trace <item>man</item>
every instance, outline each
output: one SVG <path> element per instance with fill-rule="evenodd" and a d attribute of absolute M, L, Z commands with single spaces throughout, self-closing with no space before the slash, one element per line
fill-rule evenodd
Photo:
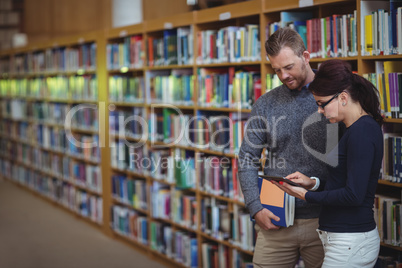
<path fill-rule="evenodd" d="M 307 86 L 314 78 L 314 73 L 309 63 L 310 55 L 306 49 L 302 39 L 297 32 L 289 28 L 281 28 L 270 36 L 265 45 L 271 66 L 283 84 L 260 97 L 253 107 L 239 155 L 239 177 L 247 208 L 256 222 L 257 238 L 253 261 L 255 267 L 294 267 L 301 255 L 306 267 L 321 267 L 324 255 L 323 247 L 316 231 L 318 227 L 318 218 L 320 206 L 312 204 L 307 204 L 304 200 L 296 199 L 295 222 L 293 226 L 286 228 L 279 228 L 270 221 L 280 219 L 270 211 L 262 207 L 259 197 L 258 180 L 259 160 L 264 147 L 268 150 L 268 156 L 264 168 L 264 173 L 274 176 L 286 176 L 298 170 L 303 170 L 305 174 L 322 178 L 326 177 L 325 163 L 318 159 L 317 155 L 324 155 L 326 148 L 326 122 L 320 117 L 311 124 L 312 115 L 318 110 L 312 94 L 308 91 Z"/>

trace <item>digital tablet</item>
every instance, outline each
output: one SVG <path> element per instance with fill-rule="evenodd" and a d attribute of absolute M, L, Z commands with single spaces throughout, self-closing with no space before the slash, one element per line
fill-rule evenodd
<path fill-rule="evenodd" d="M 282 181 L 287 183 L 293 186 L 303 187 L 303 186 L 290 180 L 283 177 L 279 177 L 267 175 L 257 175 L 262 178 L 270 181 L 273 180 L 278 182 Z"/>

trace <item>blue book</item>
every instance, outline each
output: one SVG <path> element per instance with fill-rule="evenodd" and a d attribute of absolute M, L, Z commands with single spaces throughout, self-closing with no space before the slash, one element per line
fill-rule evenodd
<path fill-rule="evenodd" d="M 272 223 L 278 226 L 287 227 L 292 226 L 294 222 L 295 201 L 294 197 L 289 195 L 280 189 L 269 181 L 259 177 L 258 179 L 258 183 L 260 194 L 260 200 L 263 207 L 269 210 L 281 219 L 277 221 L 272 220 Z"/>
<path fill-rule="evenodd" d="M 389 4 L 390 6 L 390 15 L 391 19 L 392 37 L 392 44 L 393 48 L 397 48 L 398 47 L 397 40 L 397 11 L 398 7 L 402 7 L 402 0 L 390 0 Z"/>

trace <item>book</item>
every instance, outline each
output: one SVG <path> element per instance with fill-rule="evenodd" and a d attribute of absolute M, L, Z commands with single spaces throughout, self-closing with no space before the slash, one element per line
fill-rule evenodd
<path fill-rule="evenodd" d="M 263 207 L 269 210 L 281 219 L 277 221 L 272 220 L 272 223 L 278 226 L 287 227 L 292 226 L 294 222 L 295 202 L 295 197 L 289 195 L 267 180 L 260 177 L 258 179 L 258 183 L 260 194 L 260 200 Z"/>

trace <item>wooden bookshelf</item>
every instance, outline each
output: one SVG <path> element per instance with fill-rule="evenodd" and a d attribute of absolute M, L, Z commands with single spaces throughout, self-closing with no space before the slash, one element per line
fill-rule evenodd
<path fill-rule="evenodd" d="M 207 258 L 204 254 L 207 250 L 226 252 L 228 259 L 218 258 L 229 267 L 236 267 L 233 263 L 250 262 L 253 253 L 252 246 L 241 240 L 238 229 L 230 227 L 229 237 L 220 237 L 228 234 L 209 226 L 207 218 L 226 213 L 247 223 L 249 219 L 239 188 L 235 187 L 237 153 L 234 141 L 239 139 L 233 131 L 222 139 L 222 144 L 207 146 L 213 137 L 202 132 L 194 134 L 193 129 L 205 130 L 197 120 L 192 127 L 182 126 L 194 118 L 204 117 L 210 122 L 226 123 L 217 118 L 223 116 L 242 126 L 251 112 L 251 105 L 255 101 L 256 87 L 261 86 L 261 94 L 266 92 L 270 82 L 267 75 L 274 73 L 266 57 L 264 47 L 267 24 L 280 21 L 282 11 L 309 11 L 314 18 L 324 18 L 335 14 L 357 16 L 355 40 L 359 53 L 345 53 L 334 57 L 350 62 L 354 71 L 360 74 L 375 72 L 376 61 L 401 61 L 402 55 L 366 56 L 361 55 L 360 16 L 361 4 L 359 0 L 287 0 L 275 2 L 267 0 L 252 0 L 243 2 L 146 21 L 140 24 L 50 40 L 25 47 L 0 52 L 0 104 L 0 137 L 0 160 L 2 176 L 28 188 L 35 180 L 46 189 L 62 189 L 66 185 L 75 191 L 102 199 L 102 222 L 94 224 L 103 232 L 118 239 L 171 266 L 188 267 L 203 267 Z M 39 109 L 57 104 L 69 108 L 78 105 L 88 104 L 97 106 L 97 124 L 97 131 L 90 126 L 75 126 L 65 129 L 82 138 L 98 136 L 100 161 L 67 152 L 70 147 L 44 146 L 35 135 L 36 128 L 63 129 L 63 124 L 52 122 L 57 113 L 48 114 L 46 118 L 35 118 L 29 114 L 13 115 L 6 102 L 20 102 L 23 108 L 38 105 Z M 26 69 L 23 61 L 42 53 L 45 63 L 47 50 L 79 49 L 83 44 L 96 44 L 96 68 L 54 69 Z M 215 48 L 205 48 L 202 38 L 218 38 L 217 33 L 225 34 L 230 27 L 239 31 L 251 31 L 259 36 L 251 46 L 260 49 L 258 57 L 226 54 L 222 49 L 223 59 L 214 54 Z M 54 78 L 60 78 L 49 83 L 68 83 L 69 77 L 97 77 L 97 98 L 92 100 L 72 99 L 69 90 L 63 92 L 66 96 L 41 92 L 41 86 Z M 247 77 L 253 81 L 253 86 L 227 100 L 223 91 L 213 96 L 216 100 L 209 102 L 204 83 L 211 77 L 224 80 L 229 73 L 233 80 Z M 102 179 L 101 193 L 64 174 L 64 166 L 72 164 L 99 168 Z M 142 166 L 129 157 L 139 156 L 141 161 L 165 161 L 173 166 L 154 170 Z M 379 192 L 388 189 L 400 198 L 401 183 L 379 180 Z M 172 59 L 160 58 L 158 64 L 153 53 L 168 44 L 175 47 Z M 209 182 L 210 177 L 218 180 L 205 166 L 212 163 L 229 164 L 219 169 L 219 182 Z M 171 257 L 175 254 L 172 240 L 183 244 L 187 251 L 177 252 L 183 255 L 182 259 Z M 143 118 L 144 128 L 137 122 L 129 121 L 122 127 L 119 117 L 126 119 L 133 115 Z M 171 143 L 182 129 L 191 142 Z M 329 58 L 319 54 L 310 61 L 314 68 Z M 184 179 L 178 175 L 182 170 L 175 167 L 193 163 Z M 401 126 L 401 118 L 385 118 L 386 124 Z M 173 129 L 176 113 L 182 113 L 186 119 Z M 399 252 L 402 248 L 381 243 L 382 247 Z M 34 94 L 28 94 L 25 87 L 37 88 Z M 232 185 L 223 188 L 223 176 Z M 120 221 L 130 227 L 125 229 L 115 221 Z M 58 162 L 58 169 L 51 165 L 53 159 Z M 252 232 L 252 224 L 244 230 Z M 138 230 L 133 227 L 134 221 L 138 226 Z M 147 139 L 141 136 L 148 132 Z M 63 91 L 60 86 L 55 92 Z M 225 128 L 216 126 L 217 131 Z M 225 144 L 228 138 L 231 144 Z M 185 209 L 185 213 L 176 212 Z M 157 244 L 164 240 L 165 244 Z"/>

